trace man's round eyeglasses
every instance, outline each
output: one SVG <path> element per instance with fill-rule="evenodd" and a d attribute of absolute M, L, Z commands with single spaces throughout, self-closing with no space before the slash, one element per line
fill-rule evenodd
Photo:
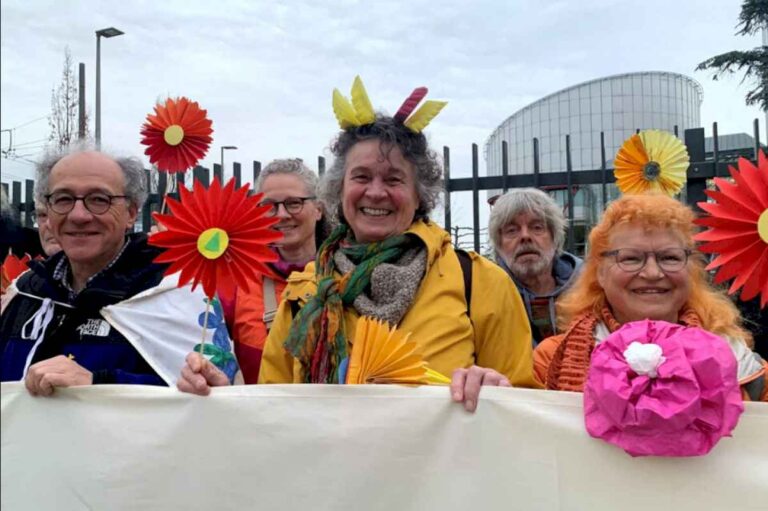
<path fill-rule="evenodd" d="M 659 251 L 643 251 L 635 249 L 625 248 L 600 253 L 602 257 L 613 257 L 618 267 L 624 271 L 633 273 L 641 271 L 645 266 L 647 262 L 648 256 L 652 254 L 658 266 L 665 272 L 674 272 L 682 270 L 685 266 L 692 251 L 687 249 L 677 248 L 672 248 Z"/>
<path fill-rule="evenodd" d="M 279 206 L 283 205 L 285 209 L 289 214 L 294 215 L 298 214 L 302 211 L 305 201 L 310 200 L 314 200 L 316 196 L 310 196 L 308 197 L 289 197 L 282 201 L 275 201 L 268 199 L 261 201 L 260 205 L 265 206 L 270 206 L 271 208 L 268 212 L 269 215 L 274 216 L 278 214 Z"/>
<path fill-rule="evenodd" d="M 126 199 L 127 195 L 111 195 L 100 192 L 92 192 L 82 196 L 76 196 L 67 192 L 56 192 L 45 196 L 48 205 L 56 214 L 66 214 L 73 210 L 77 201 L 82 200 L 85 207 L 90 213 L 97 215 L 106 213 L 110 208 L 114 200 L 119 198 Z"/>

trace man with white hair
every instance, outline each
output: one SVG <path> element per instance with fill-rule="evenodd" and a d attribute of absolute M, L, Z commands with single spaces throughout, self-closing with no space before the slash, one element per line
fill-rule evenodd
<path fill-rule="evenodd" d="M 531 323 L 534 345 L 557 332 L 556 299 L 573 281 L 582 262 L 578 257 L 563 251 L 566 223 L 561 208 L 547 193 L 534 188 L 513 189 L 498 198 L 493 206 L 489 223 L 489 231 L 497 262 L 510 276 L 516 285 L 523 299 Z"/>
<path fill-rule="evenodd" d="M 47 206 L 47 226 L 63 250 L 44 261 L 35 261 L 16 282 L 17 293 L 0 316 L 0 381 L 23 381 L 32 395 L 51 395 L 57 387 L 110 383 L 164 385 L 164 381 L 130 342 L 102 318 L 100 308 L 122 301 L 157 285 L 162 279 L 165 266 L 153 263 L 160 250 L 147 245 L 147 235 L 131 232 L 138 213 L 146 197 L 145 178 L 142 163 L 136 158 L 116 158 L 86 146 L 75 146 L 45 156 L 37 166 L 36 201 Z"/>

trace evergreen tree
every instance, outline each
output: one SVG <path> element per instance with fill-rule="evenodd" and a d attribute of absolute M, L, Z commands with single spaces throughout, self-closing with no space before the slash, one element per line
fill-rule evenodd
<path fill-rule="evenodd" d="M 762 45 L 752 50 L 744 51 L 730 51 L 710 58 L 698 64 L 696 70 L 704 70 L 711 69 L 716 70 L 712 79 L 716 80 L 724 75 L 744 71 L 742 82 L 748 79 L 756 80 L 756 86 L 746 94 L 746 105 L 758 104 L 763 111 L 768 111 L 768 46 Z M 742 5 L 736 35 L 752 35 L 768 25 L 768 0 L 745 0 Z"/>

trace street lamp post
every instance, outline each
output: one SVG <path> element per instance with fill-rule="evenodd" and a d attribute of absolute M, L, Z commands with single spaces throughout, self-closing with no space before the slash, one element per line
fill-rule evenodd
<path fill-rule="evenodd" d="M 113 27 L 109 27 L 95 31 L 97 40 L 96 49 L 96 84 L 95 88 L 96 98 L 95 125 L 95 139 L 97 148 L 100 148 L 101 144 L 101 110 L 100 65 L 100 38 L 102 37 L 109 38 L 118 36 L 125 33 Z"/>
<path fill-rule="evenodd" d="M 236 146 L 228 145 L 226 146 L 221 146 L 221 154 L 220 163 L 221 167 L 220 168 L 221 174 L 220 178 L 223 183 L 224 179 L 224 151 L 227 150 L 235 150 L 239 148 Z"/>

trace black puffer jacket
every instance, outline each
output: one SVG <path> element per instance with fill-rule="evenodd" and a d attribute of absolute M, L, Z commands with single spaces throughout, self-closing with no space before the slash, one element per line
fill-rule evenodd
<path fill-rule="evenodd" d="M 130 343 L 101 316 L 100 311 L 103 307 L 117 303 L 155 286 L 161 281 L 165 267 L 151 262 L 159 253 L 159 249 L 149 246 L 146 234 L 132 234 L 128 245 L 114 265 L 94 279 L 71 302 L 65 287 L 53 279 L 54 270 L 64 254 L 60 252 L 45 261 L 35 261 L 30 264 L 31 270 L 20 277 L 16 283 L 19 293 L 13 298 L 0 318 L 0 352 L 2 356 L 0 367 L 0 381 L 19 381 L 29 365 L 60 355 L 72 355 L 76 362 L 93 373 L 95 383 L 166 385 L 163 381 Z"/>

